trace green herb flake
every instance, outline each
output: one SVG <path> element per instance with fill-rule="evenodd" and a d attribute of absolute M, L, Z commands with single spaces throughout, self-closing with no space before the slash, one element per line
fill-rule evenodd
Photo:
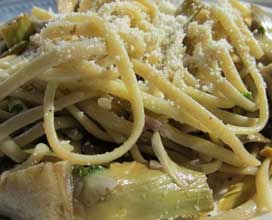
<path fill-rule="evenodd" d="M 248 99 L 251 100 L 253 100 L 252 93 L 250 92 L 242 92 L 242 95 Z"/>
<path fill-rule="evenodd" d="M 263 26 L 259 26 L 257 30 L 259 34 L 264 35 L 266 31 L 264 27 Z"/>
<path fill-rule="evenodd" d="M 10 99 L 8 103 L 8 112 L 18 114 L 26 110 L 27 108 L 26 106 L 21 100 L 17 99 Z"/>
<path fill-rule="evenodd" d="M 76 166 L 73 170 L 73 175 L 81 177 L 83 177 L 93 174 L 97 172 L 103 171 L 105 168 L 101 166 L 96 165 L 93 165 L 89 166 Z"/>

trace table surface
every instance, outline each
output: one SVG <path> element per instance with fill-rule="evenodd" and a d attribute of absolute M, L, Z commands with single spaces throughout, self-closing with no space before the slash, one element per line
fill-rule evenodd
<path fill-rule="evenodd" d="M 54 12 L 56 9 L 55 0 L 7 0 L 0 0 L 0 21 L 4 21 L 8 20 L 17 15 L 21 13 L 21 12 L 25 12 L 30 11 L 33 6 L 36 6 L 47 9 L 51 8 Z"/>

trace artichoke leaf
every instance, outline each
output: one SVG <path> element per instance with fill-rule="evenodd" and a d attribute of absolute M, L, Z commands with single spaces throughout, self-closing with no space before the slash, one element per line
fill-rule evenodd
<path fill-rule="evenodd" d="M 0 58 L 15 54 L 19 54 L 23 52 L 28 46 L 30 44 L 26 41 L 22 41 L 20 42 L 4 52 L 2 51 L 4 53 L 0 54 Z"/>
<path fill-rule="evenodd" d="M 7 23 L 1 27 L 1 29 L 0 33 L 3 40 L 8 48 L 11 48 L 16 45 L 22 41 L 27 41 L 31 35 L 35 33 L 35 29 L 30 17 L 30 15 L 26 14 L 22 14 Z"/>
<path fill-rule="evenodd" d="M 243 144 L 252 143 L 261 143 L 266 144 L 270 143 L 270 140 L 264 136 L 260 133 L 255 133 L 257 134 L 246 135 L 242 135 L 239 137 Z"/>
<path fill-rule="evenodd" d="M 16 171 L 7 171 L 1 175 L 0 188 L 0 215 L 6 216 L 12 219 L 23 220 L 45 220 L 52 219 L 56 220 L 69 219 L 73 220 L 72 187 L 72 177 L 71 173 L 72 165 L 66 162 L 60 162 L 58 163 L 44 163 L 24 169 Z"/>
<path fill-rule="evenodd" d="M 241 205 L 247 201 L 254 195 L 255 191 L 255 184 L 254 177 L 250 176 L 243 178 L 243 181 L 233 184 L 219 201 L 219 209 L 223 211 L 227 211 L 228 210 L 233 209 Z"/>
<path fill-rule="evenodd" d="M 264 7 L 253 4 L 252 4 L 251 8 L 253 21 L 251 29 L 252 28 L 259 43 L 265 54 L 265 56 L 271 60 L 272 58 L 272 12 Z"/>
<path fill-rule="evenodd" d="M 133 161 L 132 163 L 112 164 L 109 169 L 92 174 L 83 178 L 83 184 L 81 192 L 79 193 L 78 200 L 84 204 L 86 212 L 85 220 L 115 220 L 113 219 L 123 220 L 127 219 L 134 220 L 145 220 L 177 218 L 185 219 L 196 218 L 202 213 L 210 211 L 213 207 L 212 193 L 204 179 L 198 183 L 198 185 L 187 189 L 183 189 L 175 183 L 169 175 L 160 170 L 153 170 L 142 164 Z M 182 169 L 179 175 L 186 175 Z"/>

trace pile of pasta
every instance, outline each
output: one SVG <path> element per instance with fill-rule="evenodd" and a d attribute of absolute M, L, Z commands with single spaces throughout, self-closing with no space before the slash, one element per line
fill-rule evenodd
<path fill-rule="evenodd" d="M 215 4 L 205 5 L 194 18 L 178 12 L 177 7 L 164 1 L 138 0 L 128 1 L 83 1 L 77 12 L 60 14 L 56 14 L 37 8 L 32 9 L 32 18 L 45 24 L 40 31 L 30 38 L 30 47 L 21 56 L 11 55 L 0 59 L 0 108 L 0 130 L 1 152 L 24 166 L 39 163 L 47 154 L 78 165 L 108 164 L 130 153 L 137 162 L 147 163 L 146 155 L 157 156 L 162 166 L 178 182 L 172 163 L 189 164 L 191 160 L 197 161 L 191 166 L 208 174 L 219 172 L 256 176 L 256 196 L 245 204 L 251 214 L 256 212 L 256 202 L 261 210 L 272 211 L 272 190 L 269 181 L 270 158 L 260 157 L 261 147 L 247 148 L 241 140 L 245 137 L 255 137 L 264 128 L 268 120 L 269 112 L 265 83 L 260 73 L 259 60 L 264 53 L 245 22 L 250 14 L 250 9 L 235 1 L 221 1 Z M 85 154 L 80 151 L 80 128 L 93 137 L 106 143 L 110 150 L 101 154 Z M 28 103 L 28 108 L 16 115 L 5 111 L 11 96 Z M 63 137 L 61 130 L 68 132 L 69 141 Z M 45 134 L 46 141 L 36 143 Z"/>

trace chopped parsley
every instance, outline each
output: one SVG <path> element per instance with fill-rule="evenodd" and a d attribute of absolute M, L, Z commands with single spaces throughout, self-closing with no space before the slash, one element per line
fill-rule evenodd
<path fill-rule="evenodd" d="M 8 106 L 8 112 L 18 114 L 26 110 L 27 108 L 26 106 L 21 100 L 17 99 L 11 99 L 13 98 L 9 99 Z"/>
<path fill-rule="evenodd" d="M 264 27 L 263 26 L 259 26 L 257 30 L 259 34 L 260 34 L 264 35 L 266 31 Z"/>
<path fill-rule="evenodd" d="M 74 167 L 73 171 L 73 175 L 81 177 L 84 177 L 95 173 L 101 171 L 103 171 L 105 168 L 101 166 L 96 165 L 92 165 L 90 166 L 78 166 Z"/>
<path fill-rule="evenodd" d="M 242 95 L 248 99 L 251 100 L 253 100 L 253 97 L 251 92 L 242 92 Z"/>

